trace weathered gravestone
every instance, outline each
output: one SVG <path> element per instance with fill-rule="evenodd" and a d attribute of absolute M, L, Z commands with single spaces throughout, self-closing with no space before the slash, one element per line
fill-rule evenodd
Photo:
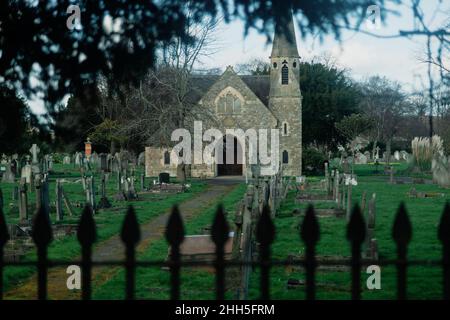
<path fill-rule="evenodd" d="M 32 156 L 31 165 L 33 174 L 34 173 L 38 173 L 40 172 L 38 155 L 40 151 L 39 147 L 35 144 L 33 144 L 29 151 L 31 151 L 30 152 Z"/>
<path fill-rule="evenodd" d="M 3 173 L 2 178 L 2 182 L 13 183 L 15 180 L 15 175 L 12 169 L 13 162 L 6 162 L 8 163 L 4 164 L 5 170 Z"/>
<path fill-rule="evenodd" d="M 22 167 L 21 174 L 21 178 L 24 178 L 26 182 L 26 183 L 31 184 L 32 174 L 32 167 L 31 165 L 27 163 L 26 165 Z"/>
<path fill-rule="evenodd" d="M 109 171 L 108 164 L 108 159 L 107 154 L 103 153 L 102 153 L 99 155 L 100 169 L 103 172 L 107 172 Z"/>
<path fill-rule="evenodd" d="M 67 156 L 64 156 L 63 160 L 63 164 L 65 165 L 69 165 L 71 163 L 71 159 L 70 156 L 66 155 Z"/>
<path fill-rule="evenodd" d="M 100 200 L 98 205 L 98 209 L 103 209 L 112 207 L 111 206 L 111 204 L 107 198 L 106 193 L 106 175 L 104 174 L 102 175 L 101 184 L 101 193 Z"/>
<path fill-rule="evenodd" d="M 100 162 L 99 155 L 95 152 L 94 151 L 89 159 L 89 162 L 94 166 L 98 166 Z"/>
<path fill-rule="evenodd" d="M 140 166 L 144 166 L 145 164 L 145 152 L 141 152 L 138 157 L 138 165 Z"/>
<path fill-rule="evenodd" d="M 27 183 L 25 178 L 21 178 L 20 182 L 19 197 L 19 214 L 20 222 L 23 223 L 27 221 L 28 219 L 28 209 L 27 188 Z"/>
<path fill-rule="evenodd" d="M 55 189 L 56 197 L 56 219 L 57 221 L 61 221 L 64 219 L 63 204 L 63 195 L 61 181 L 60 179 L 56 179 L 56 185 Z"/>

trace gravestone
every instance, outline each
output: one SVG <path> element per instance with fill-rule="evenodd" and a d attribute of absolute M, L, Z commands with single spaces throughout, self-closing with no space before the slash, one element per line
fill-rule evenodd
<path fill-rule="evenodd" d="M 2 178 L 2 182 L 7 183 L 13 183 L 15 180 L 15 175 L 12 169 L 13 162 L 11 161 L 12 162 L 8 162 L 3 166 L 5 166 L 5 170 L 3 173 Z"/>
<path fill-rule="evenodd" d="M 67 156 L 64 156 L 63 160 L 63 164 L 65 165 L 69 165 L 71 163 L 71 159 L 70 156 L 66 155 Z"/>
<path fill-rule="evenodd" d="M 95 152 L 93 152 L 89 160 L 89 161 L 92 165 L 97 166 L 99 165 L 99 160 L 100 162 L 99 155 Z"/>
<path fill-rule="evenodd" d="M 160 185 L 162 183 L 170 183 L 170 177 L 169 173 L 163 172 L 159 174 L 159 181 Z"/>
<path fill-rule="evenodd" d="M 100 166 L 100 170 L 103 172 L 107 172 L 109 171 L 107 158 L 107 154 L 103 153 L 102 152 L 99 156 Z"/>
<path fill-rule="evenodd" d="M 75 159 L 74 161 L 75 165 L 80 166 L 82 165 L 82 156 L 81 152 L 76 152 L 75 155 Z"/>
<path fill-rule="evenodd" d="M 371 155 L 369 151 L 365 151 L 367 152 L 364 152 L 365 158 L 366 156 L 367 161 L 370 161 L 371 159 Z"/>
<path fill-rule="evenodd" d="M 31 168 L 33 173 L 38 173 L 40 172 L 38 155 L 40 151 L 39 147 L 35 144 L 33 144 L 29 151 L 30 151 L 32 157 L 31 162 Z"/>
<path fill-rule="evenodd" d="M 96 191 L 95 180 L 93 176 L 91 176 L 89 182 L 89 186 L 91 205 L 94 213 L 95 213 L 97 208 L 96 199 Z"/>
<path fill-rule="evenodd" d="M 408 152 L 407 152 L 403 150 L 401 151 L 400 152 L 400 156 L 401 160 L 406 161 L 410 160 L 409 159 L 409 155 Z"/>
<path fill-rule="evenodd" d="M 31 165 L 27 163 L 26 165 L 22 167 L 21 174 L 21 178 L 24 178 L 26 181 L 26 183 L 31 184 L 32 174 L 32 167 Z"/>
<path fill-rule="evenodd" d="M 48 176 L 44 174 L 44 176 L 42 180 L 41 188 L 42 196 L 42 206 L 47 214 L 48 216 L 50 212 L 50 206 L 49 187 Z"/>
<path fill-rule="evenodd" d="M 138 157 L 138 165 L 140 166 L 144 166 L 145 164 L 145 152 L 141 152 Z"/>
<path fill-rule="evenodd" d="M 130 200 L 134 200 L 138 198 L 135 188 L 134 179 L 134 177 L 130 177 L 130 178 L 125 179 L 126 191 L 125 189 L 126 195 L 126 197 L 128 201 Z"/>
<path fill-rule="evenodd" d="M 28 209 L 27 188 L 27 183 L 25 178 L 21 178 L 20 182 L 19 197 L 19 218 L 21 223 L 27 222 L 28 218 Z"/>
<path fill-rule="evenodd" d="M 64 217 L 63 206 L 63 197 L 61 181 L 60 179 L 56 179 L 56 185 L 55 189 L 56 197 L 56 221 L 62 221 Z"/>
<path fill-rule="evenodd" d="M 355 164 L 367 164 L 368 160 L 365 154 L 363 154 L 359 152 L 358 152 L 355 157 Z"/>
<path fill-rule="evenodd" d="M 400 153 L 399 151 L 395 151 L 394 154 L 394 158 L 396 161 L 400 161 L 401 158 Z"/>
<path fill-rule="evenodd" d="M 42 197 L 41 180 L 42 178 L 40 174 L 36 174 L 34 178 L 35 197 L 35 206 L 36 210 L 41 206 L 42 202 Z"/>
<path fill-rule="evenodd" d="M 101 193 L 100 200 L 98 205 L 98 209 L 110 208 L 111 206 L 111 204 L 107 198 L 106 193 L 106 175 L 104 174 L 102 175 L 101 184 Z"/>
<path fill-rule="evenodd" d="M 140 185 L 141 191 L 144 191 L 145 189 L 145 174 L 141 174 L 140 177 Z"/>
<path fill-rule="evenodd" d="M 120 161 L 118 153 L 116 153 L 116 154 L 111 160 L 111 171 L 116 173 L 120 171 L 121 164 L 120 166 Z"/>

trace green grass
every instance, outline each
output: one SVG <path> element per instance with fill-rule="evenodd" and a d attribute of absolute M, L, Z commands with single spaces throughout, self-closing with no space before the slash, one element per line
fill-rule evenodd
<path fill-rule="evenodd" d="M 391 259 L 396 258 L 396 248 L 392 238 L 392 227 L 394 218 L 400 202 L 405 201 L 413 229 L 413 235 L 408 252 L 408 257 L 412 259 L 441 259 L 441 246 L 437 238 L 437 228 L 445 202 L 450 198 L 450 190 L 441 188 L 435 185 L 392 185 L 387 183 L 388 178 L 381 179 L 380 175 L 375 176 L 371 173 L 374 168 L 369 165 L 356 166 L 355 173 L 359 176 L 358 185 L 353 188 L 353 202 L 359 204 L 363 191 L 367 191 L 368 197 L 373 193 L 377 194 L 376 206 L 377 210 L 375 236 L 377 238 L 380 257 Z M 290 216 L 286 214 L 298 206 L 304 213 L 305 207 L 294 204 L 295 192 L 291 192 L 281 208 L 281 217 L 275 220 L 277 233 L 275 242 L 272 248 L 272 256 L 277 259 L 286 259 L 289 254 L 303 254 L 305 249 L 304 245 L 300 238 L 298 226 L 302 218 Z M 441 274 L 440 267 L 422 266 L 408 268 L 408 297 L 414 299 L 438 299 L 442 297 Z M 349 243 L 346 239 L 346 223 L 344 218 L 319 218 L 321 237 L 317 247 L 317 255 L 338 255 L 349 257 L 350 253 Z M 317 273 L 316 279 L 318 284 L 317 295 L 318 299 L 350 299 L 350 286 L 351 280 L 349 272 L 321 272 Z M 304 287 L 287 290 L 286 283 L 289 278 L 304 280 L 304 272 L 294 272 L 284 268 L 278 267 L 271 270 L 271 296 L 276 299 L 304 299 Z M 363 299 L 396 299 L 396 274 L 395 267 L 381 267 L 381 290 L 367 290 L 365 284 L 368 276 L 363 269 L 362 275 Z M 419 191 L 444 193 L 446 197 L 415 199 L 409 198 L 408 193 L 413 186 Z M 254 272 L 251 279 L 250 292 L 250 298 L 257 298 L 259 294 L 259 281 L 258 272 Z M 316 207 L 324 207 L 331 206 L 321 204 Z"/>
<path fill-rule="evenodd" d="M 355 172 L 358 176 L 358 186 L 353 188 L 353 203 L 359 203 L 363 192 L 367 190 L 368 200 L 372 193 L 377 193 L 377 211 L 375 235 L 377 239 L 380 257 L 386 259 L 396 258 L 396 249 L 392 237 L 392 224 L 400 202 L 405 201 L 413 229 L 413 237 L 408 249 L 408 257 L 412 259 L 440 259 L 442 249 L 437 237 L 437 228 L 445 202 L 450 198 L 450 190 L 441 188 L 435 185 L 391 185 L 386 182 L 390 179 L 382 173 L 382 166 L 379 167 L 380 172 L 375 174 L 373 165 L 355 165 Z M 295 207 L 304 212 L 306 205 L 295 205 L 295 191 L 291 191 L 281 207 L 279 214 L 275 221 L 277 233 L 272 249 L 272 256 L 277 259 L 286 259 L 289 254 L 300 255 L 304 253 L 304 245 L 300 238 L 298 227 L 303 218 L 289 214 Z M 438 299 L 442 297 L 441 276 L 441 269 L 437 267 L 425 266 L 408 267 L 408 297 L 412 299 Z M 317 255 L 337 255 L 350 257 L 349 243 L 346 239 L 346 223 L 344 218 L 319 218 L 321 237 L 317 247 Z M 136 272 L 136 297 L 140 299 L 168 299 L 170 294 L 170 273 L 157 267 L 145 268 L 139 267 Z M 135 207 L 140 222 L 147 221 L 167 210 L 174 204 L 189 198 L 205 189 L 205 183 L 194 181 L 190 192 L 171 196 L 149 195 L 139 201 L 131 202 Z M 181 275 L 181 299 L 214 299 L 214 272 L 205 269 L 183 268 Z M 337 272 L 327 272 L 321 271 L 316 274 L 317 285 L 317 298 L 322 299 L 349 299 L 351 278 L 349 271 Z M 231 192 L 186 223 L 186 234 L 200 234 L 203 227 L 211 224 L 217 204 L 223 201 L 232 228 L 235 208 L 245 191 L 245 185 L 239 185 Z M 286 283 L 289 278 L 304 280 L 304 273 L 287 269 L 281 266 L 271 269 L 271 297 L 275 299 L 304 299 L 304 287 L 290 290 L 286 289 Z M 119 232 L 128 203 L 114 203 L 114 209 L 102 212 L 96 216 L 99 242 L 106 239 Z M 368 275 L 362 270 L 363 299 L 396 299 L 396 267 L 381 267 L 381 290 L 367 290 L 365 284 Z M 93 295 L 94 299 L 124 299 L 125 272 L 120 268 L 108 281 L 94 288 Z M 50 247 L 49 254 L 52 259 L 72 259 L 78 256 L 80 248 L 74 235 L 53 242 Z M 167 257 L 168 247 L 164 238 L 151 243 L 149 247 L 138 256 L 138 260 L 163 260 Z M 7 289 L 35 273 L 35 268 L 7 267 L 4 272 Z M 8 222 L 17 222 L 18 216 L 17 208 L 10 205 L 12 188 L 12 184 L 0 184 L 5 200 L 5 211 Z M 84 201 L 84 195 L 81 184 L 65 184 L 64 187 L 71 201 Z M 51 176 L 51 179 L 60 178 L 75 179 L 80 175 L 70 166 L 56 166 L 57 173 Z M 259 272 L 257 268 L 250 277 L 249 299 L 259 299 Z M 444 193 L 446 197 L 415 199 L 409 198 L 408 193 L 413 187 L 419 192 L 435 192 Z M 396 168 L 398 176 L 410 176 L 405 164 L 399 164 Z M 112 176 L 108 184 L 108 194 L 111 200 L 115 190 L 115 176 Z M 25 260 L 35 260 L 35 255 L 33 251 L 26 255 Z M 79 216 L 67 219 L 64 223 L 77 223 Z M 318 208 L 332 207 L 333 205 L 323 203 L 316 206 Z M 323 177 L 310 177 L 310 181 L 319 182 Z M 418 174 L 413 177 L 430 178 L 427 174 Z M 51 200 L 54 196 L 54 182 L 50 191 Z M 227 298 L 234 298 L 234 292 L 228 291 Z M 29 199 L 33 202 L 34 197 L 32 193 Z"/>
<path fill-rule="evenodd" d="M 141 299 L 169 299 L 170 295 L 170 273 L 157 267 L 149 268 L 143 268 L 141 267 L 136 269 L 136 298 Z M 181 299 L 215 299 L 214 282 L 214 274 L 210 271 L 200 270 L 192 268 L 183 268 L 181 274 Z M 187 235 L 201 234 L 202 228 L 211 225 L 218 204 L 223 203 L 224 208 L 228 213 L 227 217 L 231 228 L 233 221 L 235 209 L 237 204 L 243 197 L 246 186 L 241 184 L 228 194 L 221 198 L 219 198 L 208 208 L 187 223 L 186 221 L 185 230 Z M 93 299 L 124 299 L 125 272 L 121 269 L 114 277 L 104 284 L 94 289 Z M 164 260 L 168 252 L 168 243 L 163 239 L 151 243 L 150 247 L 138 256 L 138 260 Z"/>
<path fill-rule="evenodd" d="M 206 188 L 206 184 L 199 181 L 192 181 L 190 190 L 188 192 L 176 194 L 156 195 L 149 194 L 142 196 L 138 201 L 118 202 L 113 200 L 113 196 L 116 191 L 116 176 L 112 174 L 107 186 L 107 196 L 114 206 L 110 209 L 100 210 L 95 217 L 97 228 L 97 244 L 102 241 L 107 239 L 114 235 L 119 233 L 126 211 L 128 205 L 133 205 L 135 209 L 138 220 L 141 223 L 148 221 L 169 209 L 175 204 L 188 199 L 202 191 Z M 52 241 L 49 247 L 49 258 L 57 260 L 70 260 L 76 258 L 80 253 L 80 247 L 75 235 Z M 35 273 L 35 268 L 31 267 L 6 267 L 4 273 L 6 290 L 29 277 Z M 18 217 L 17 204 L 12 201 L 12 196 L 13 184 L 1 183 L 0 187 L 3 191 L 7 223 L 14 223 L 18 222 Z M 54 180 L 56 177 L 71 180 L 79 179 L 79 173 L 71 166 L 56 165 L 54 174 L 50 175 L 50 201 L 54 201 L 55 190 L 54 189 L 55 185 Z M 64 184 L 64 189 L 71 202 L 79 201 L 84 204 L 85 198 L 81 183 L 75 183 L 71 184 Z M 73 217 L 67 217 L 62 223 L 78 223 L 82 208 L 75 208 L 77 215 Z M 22 261 L 35 261 L 36 255 L 34 251 L 30 251 L 23 257 Z M 34 201 L 35 197 L 34 192 L 29 195 L 30 209 L 34 207 Z M 96 174 L 96 184 L 98 189 L 100 183 L 98 174 Z M 54 211 L 51 211 L 52 219 L 54 219 Z M 99 195 L 95 200 L 99 201 Z M 139 190 L 139 186 L 135 187 Z M 152 180 L 147 179 L 147 182 Z"/>

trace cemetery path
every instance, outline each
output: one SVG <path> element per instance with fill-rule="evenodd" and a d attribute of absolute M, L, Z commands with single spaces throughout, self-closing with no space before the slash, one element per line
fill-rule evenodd
<path fill-rule="evenodd" d="M 221 198 L 237 187 L 238 181 L 233 183 L 210 180 L 205 191 L 179 204 L 180 211 L 184 221 L 188 221 L 195 216 L 199 214 L 209 207 L 219 202 Z M 81 298 L 80 290 L 68 290 L 66 284 L 67 279 L 66 268 L 57 267 L 49 270 L 48 275 L 48 293 L 49 299 L 56 300 L 76 300 Z M 164 213 L 146 223 L 141 225 L 141 241 L 137 248 L 137 252 L 143 252 L 154 241 L 162 238 L 168 218 L 170 214 L 170 209 Z M 120 235 L 116 235 L 95 246 L 93 253 L 93 260 L 98 262 L 112 260 L 122 260 L 125 258 L 123 245 L 120 239 Z M 24 283 L 4 293 L 4 299 L 15 299 L 32 300 L 37 298 L 37 276 L 35 275 Z M 105 266 L 93 268 L 92 273 L 92 290 L 106 282 L 114 276 L 122 267 Z"/>

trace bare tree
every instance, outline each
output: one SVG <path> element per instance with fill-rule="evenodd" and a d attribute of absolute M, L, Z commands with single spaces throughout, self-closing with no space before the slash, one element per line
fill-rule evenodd
<path fill-rule="evenodd" d="M 410 109 L 410 103 L 406 100 L 407 97 L 398 83 L 390 81 L 384 77 L 375 76 L 370 78 L 363 84 L 361 89 L 362 93 L 361 110 L 365 113 L 367 117 L 373 120 L 373 124 L 370 136 L 373 143 L 373 153 L 374 155 L 378 142 L 382 141 L 386 143 L 387 162 L 389 164 L 390 160 L 392 140 L 399 129 L 403 117 Z"/>

